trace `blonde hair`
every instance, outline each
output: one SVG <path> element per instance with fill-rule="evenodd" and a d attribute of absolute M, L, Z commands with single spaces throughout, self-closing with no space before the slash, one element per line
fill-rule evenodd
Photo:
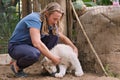
<path fill-rule="evenodd" d="M 55 26 L 54 28 L 53 26 L 52 33 L 55 35 L 59 33 L 57 32 L 62 32 L 63 30 L 63 26 L 61 21 L 64 14 L 64 12 L 60 5 L 59 4 L 55 2 L 53 2 L 49 3 L 40 13 L 41 13 L 41 20 L 43 23 L 41 33 L 45 34 L 49 34 L 48 26 L 47 22 L 46 13 L 46 11 L 49 15 L 56 11 L 61 13 L 62 15 L 62 17 L 61 18 Z"/>

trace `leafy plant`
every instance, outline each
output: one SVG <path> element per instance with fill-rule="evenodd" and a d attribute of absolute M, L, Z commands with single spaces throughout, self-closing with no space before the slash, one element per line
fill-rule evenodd
<path fill-rule="evenodd" d="M 110 70 L 110 65 L 108 63 L 105 67 L 106 72 L 107 70 L 108 76 L 115 77 L 116 77 L 116 74 L 111 71 Z"/>
<path fill-rule="evenodd" d="M 86 6 L 90 7 L 91 6 L 97 6 L 97 4 L 91 1 L 92 2 L 84 2 Z"/>
<path fill-rule="evenodd" d="M 0 9 L 3 9 L 1 10 L 0 11 L 0 20 L 1 18 L 0 23 L 0 29 L 1 27 L 0 34 L 0 54 L 7 53 L 7 44 L 10 37 L 12 33 L 14 28 L 15 28 L 15 26 L 19 20 L 19 16 L 16 12 L 16 7 L 14 6 L 10 6 L 9 3 L 10 0 L 1 0 L 3 1 L 1 6 L 0 4 Z"/>
<path fill-rule="evenodd" d="M 87 6 L 96 6 L 96 3 L 92 2 L 92 0 L 73 0 L 73 3 L 76 9 L 77 8 L 79 7 L 80 9 L 83 5 L 84 4 Z"/>
<path fill-rule="evenodd" d="M 112 3 L 112 1 L 110 0 L 97 0 L 97 4 L 100 5 L 111 5 Z"/>

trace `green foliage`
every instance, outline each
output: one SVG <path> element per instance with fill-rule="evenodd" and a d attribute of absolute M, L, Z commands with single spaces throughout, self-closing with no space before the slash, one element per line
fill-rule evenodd
<path fill-rule="evenodd" d="M 83 1 L 87 6 L 91 6 L 102 5 L 112 5 L 112 1 L 114 0 L 96 0 L 96 3 L 92 2 L 92 0 L 83 0 Z M 119 1 L 120 1 L 120 0 L 119 0 Z"/>
<path fill-rule="evenodd" d="M 98 0 L 97 3 L 99 5 L 111 5 L 112 3 L 112 1 L 110 0 Z"/>
<path fill-rule="evenodd" d="M 83 2 L 91 2 L 93 0 L 83 0 Z"/>
<path fill-rule="evenodd" d="M 83 5 L 90 6 L 96 6 L 96 3 L 92 2 L 92 0 L 73 0 L 73 4 L 76 9 L 79 7 L 79 9 L 81 9 Z"/>
<path fill-rule="evenodd" d="M 116 77 L 116 74 L 111 71 L 110 69 L 110 65 L 108 63 L 105 67 L 106 72 L 107 70 L 108 76 L 115 77 Z"/>
<path fill-rule="evenodd" d="M 97 4 L 93 2 L 84 2 L 86 6 L 89 6 L 87 7 L 92 6 L 97 6 Z"/>
<path fill-rule="evenodd" d="M 73 2 L 73 4 L 75 8 L 76 9 L 80 9 L 81 10 L 85 4 L 84 4 L 82 0 L 77 0 Z"/>
<path fill-rule="evenodd" d="M 11 1 L 12 0 L 2 0 L 2 1 L 4 5 L 5 6 L 6 6 L 10 5 Z"/>
<path fill-rule="evenodd" d="M 16 12 L 16 7 L 14 6 L 8 6 L 10 0 L 1 0 L 3 1 L 3 5 L 0 6 L 0 9 L 3 9 L 1 10 L 0 11 L 0 20 L 1 18 L 0 23 L 0 29 L 1 27 L 0 34 L 0 54 L 7 53 L 7 44 L 10 37 L 16 25 L 19 20 L 19 16 Z"/>

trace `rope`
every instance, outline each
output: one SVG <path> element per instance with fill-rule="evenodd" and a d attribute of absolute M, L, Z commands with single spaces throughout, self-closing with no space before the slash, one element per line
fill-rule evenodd
<path fill-rule="evenodd" d="M 101 61 L 94 48 L 87 35 L 83 27 L 83 25 L 82 25 L 76 12 L 71 0 L 70 1 L 70 3 L 71 5 L 76 18 L 82 30 L 84 35 L 86 38 L 90 46 L 90 47 L 95 55 L 100 65 L 106 76 L 108 76 L 108 74 L 105 69 Z"/>

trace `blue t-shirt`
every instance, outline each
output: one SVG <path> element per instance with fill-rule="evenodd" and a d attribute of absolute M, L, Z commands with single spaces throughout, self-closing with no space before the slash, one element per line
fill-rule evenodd
<path fill-rule="evenodd" d="M 34 12 L 28 15 L 22 19 L 21 20 L 16 26 L 16 27 L 11 37 L 9 42 L 12 43 L 22 44 L 23 43 L 28 44 L 32 44 L 29 31 L 29 28 L 32 27 L 36 28 L 40 30 L 42 25 L 42 22 L 40 20 L 40 14 L 36 12 Z"/>

